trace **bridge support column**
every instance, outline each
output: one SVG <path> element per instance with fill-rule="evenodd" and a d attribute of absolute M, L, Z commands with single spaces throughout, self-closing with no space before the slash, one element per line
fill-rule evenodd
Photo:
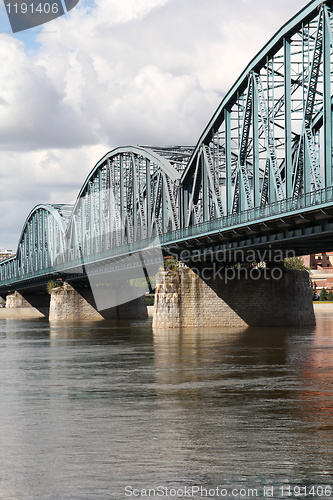
<path fill-rule="evenodd" d="M 148 316 L 145 296 L 137 299 L 119 306 L 101 311 L 97 310 L 90 286 L 77 286 L 73 287 L 66 282 L 62 287 L 54 288 L 51 292 L 50 313 L 49 318 L 51 321 L 58 320 L 99 320 L 108 319 L 119 320 L 146 319 Z"/>
<path fill-rule="evenodd" d="M 16 291 L 12 294 L 6 296 L 6 311 L 14 311 L 10 316 L 15 316 L 14 310 L 17 310 L 17 315 L 21 316 L 34 317 L 48 317 L 49 313 L 50 299 L 49 294 L 45 292 L 28 293 L 24 292 L 22 294 Z"/>
<path fill-rule="evenodd" d="M 235 269 L 227 269 L 217 274 L 210 270 L 206 270 L 203 280 L 189 268 L 183 266 L 178 272 L 164 273 L 159 277 L 156 289 L 153 322 L 153 327 L 210 327 L 229 326 L 233 327 L 248 326 L 290 326 L 315 325 L 315 319 L 307 272 L 291 270 L 282 268 L 250 270 L 245 268 Z"/>

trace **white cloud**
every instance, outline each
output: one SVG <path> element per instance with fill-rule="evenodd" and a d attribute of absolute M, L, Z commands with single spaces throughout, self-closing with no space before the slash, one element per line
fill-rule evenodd
<path fill-rule="evenodd" d="M 107 21 L 109 25 L 127 23 L 134 20 L 143 18 L 151 11 L 167 3 L 169 0 L 128 0 L 121 2 L 117 0 L 96 0 L 95 4 L 97 8 L 99 18 Z"/>
<path fill-rule="evenodd" d="M 87 143 L 96 142 L 96 138 L 93 138 L 84 121 L 80 121 L 80 115 L 73 110 L 63 99 L 63 92 L 61 88 L 57 88 L 49 79 L 44 68 L 35 61 L 31 61 L 25 52 L 22 43 L 7 35 L 1 35 L 0 40 L 0 57 L 2 62 L 0 69 L 1 90 L 0 115 L 0 144 L 3 149 L 37 149 L 45 147 L 67 147 L 80 146 Z"/>
<path fill-rule="evenodd" d="M 0 186 L 0 248 L 16 248 L 21 229 L 29 213 L 34 206 L 41 203 L 74 203 L 80 188 L 89 173 L 101 157 L 108 151 L 107 147 L 100 144 L 95 146 L 89 146 L 78 149 L 48 149 L 36 151 L 1 151 L 0 174 L 1 181 Z"/>
<path fill-rule="evenodd" d="M 0 173 L 1 177 L 0 194 L 0 247 L 15 246 L 24 220 L 31 208 L 39 202 L 69 202 L 73 200 L 89 171 L 102 155 L 114 147 L 132 144 L 195 144 L 223 95 L 258 51 L 282 24 L 304 6 L 304 0 L 269 2 L 262 0 L 132 0 L 95 0 L 95 7 L 91 8 L 82 1 L 70 14 L 45 25 L 38 37 L 41 47 L 39 51 L 32 52 L 13 36 L 0 34 Z"/>

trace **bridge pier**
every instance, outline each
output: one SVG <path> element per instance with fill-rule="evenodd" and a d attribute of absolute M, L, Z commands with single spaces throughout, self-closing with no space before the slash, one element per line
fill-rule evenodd
<path fill-rule="evenodd" d="M 25 292 L 20 293 L 16 291 L 12 294 L 7 295 L 6 300 L 6 310 L 20 310 L 19 316 L 23 316 L 25 315 L 31 317 L 48 317 L 49 314 L 50 300 L 49 294 L 46 292 L 31 293 Z"/>
<path fill-rule="evenodd" d="M 233 327 L 256 326 L 290 326 L 315 325 L 315 319 L 307 272 L 281 268 L 277 268 L 261 270 L 241 268 L 226 269 L 217 275 L 213 270 L 205 270 L 204 279 L 187 267 L 182 267 L 177 271 L 164 273 L 158 278 L 155 296 L 153 327 L 169 328 L 188 327 L 210 327 L 229 326 Z"/>
<path fill-rule="evenodd" d="M 106 319 L 119 320 L 146 319 L 148 316 L 147 311 L 146 300 L 144 296 L 118 306 L 100 311 L 97 310 L 91 288 L 88 286 L 76 286 L 74 287 L 66 283 L 61 287 L 55 288 L 51 291 L 50 312 L 49 317 L 50 321 L 61 320 L 101 320 Z"/>

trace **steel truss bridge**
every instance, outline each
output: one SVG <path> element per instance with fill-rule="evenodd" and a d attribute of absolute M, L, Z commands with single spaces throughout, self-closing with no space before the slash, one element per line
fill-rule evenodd
<path fill-rule="evenodd" d="M 75 271 L 82 263 L 111 262 L 137 251 L 149 249 L 157 236 L 163 249 L 176 253 L 186 249 L 189 256 L 197 252 L 228 252 L 233 256 L 238 249 L 259 251 L 264 248 L 294 249 L 297 255 L 333 249 L 332 119 L 333 1 L 314 0 L 282 27 L 250 63 L 223 99 L 195 147 L 123 147 L 113 150 L 98 162 L 84 183 L 74 206 L 42 204 L 35 207 L 27 217 L 19 241 L 16 256 L 0 263 L 0 292 L 30 285 L 57 273 Z"/>

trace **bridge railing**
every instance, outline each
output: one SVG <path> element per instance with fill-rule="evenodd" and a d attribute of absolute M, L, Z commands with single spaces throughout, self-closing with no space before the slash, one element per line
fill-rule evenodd
<path fill-rule="evenodd" d="M 164 234 L 160 237 L 162 246 L 169 243 L 184 240 L 192 237 L 208 235 L 217 231 L 221 232 L 256 222 L 260 223 L 276 217 L 285 217 L 301 211 L 308 211 L 312 208 L 323 208 L 327 205 L 331 205 L 333 200 L 333 186 L 320 189 L 303 195 L 297 198 L 290 198 L 265 205 L 264 207 L 258 207 L 205 222 L 200 223 Z"/>

